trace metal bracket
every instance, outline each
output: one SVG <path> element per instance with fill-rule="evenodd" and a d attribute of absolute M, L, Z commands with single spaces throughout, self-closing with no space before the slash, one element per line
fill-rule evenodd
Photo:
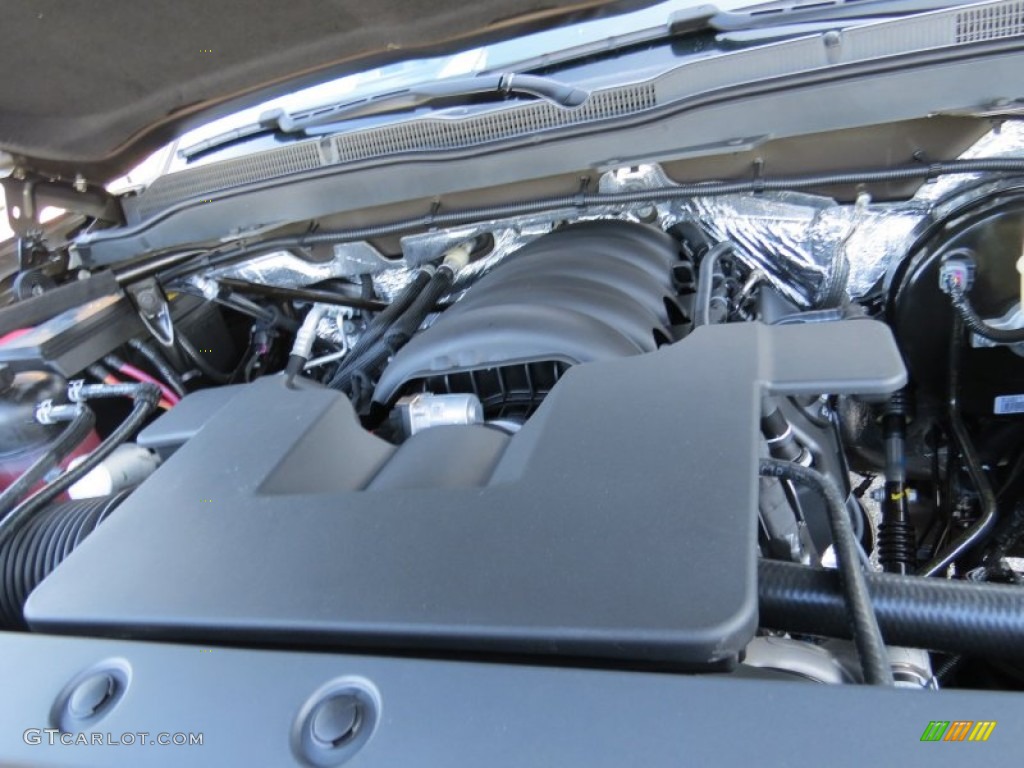
<path fill-rule="evenodd" d="M 19 272 L 24 273 L 29 270 L 37 269 L 45 265 L 51 259 L 51 253 L 37 231 L 19 236 L 17 242 L 17 257 Z"/>
<path fill-rule="evenodd" d="M 169 304 L 161 286 L 153 277 L 126 287 L 128 294 L 135 306 L 143 323 L 153 336 L 163 345 L 167 347 L 173 347 L 175 339 L 172 319 Z"/>
<path fill-rule="evenodd" d="M 49 179 L 16 170 L 14 174 L 0 181 L 4 189 L 9 227 L 20 237 L 28 237 L 42 232 L 38 214 L 45 206 L 52 206 L 115 224 L 122 224 L 124 220 L 120 202 L 101 186 L 91 185 L 80 178 L 72 182 Z"/>

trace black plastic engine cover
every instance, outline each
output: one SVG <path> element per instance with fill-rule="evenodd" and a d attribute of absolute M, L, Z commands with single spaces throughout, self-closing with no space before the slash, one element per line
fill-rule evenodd
<path fill-rule="evenodd" d="M 489 652 L 575 656 L 697 667 L 734 660 L 756 631 L 756 449 L 761 393 L 888 393 L 905 384 L 905 371 L 889 330 L 880 323 L 863 320 L 778 328 L 754 324 L 702 327 L 682 341 L 648 354 L 571 367 L 533 417 L 513 438 L 484 427 L 440 427 L 418 434 L 397 448 L 362 430 L 346 398 L 321 388 L 288 389 L 281 376 L 230 389 L 219 409 L 200 401 L 209 417 L 190 439 L 36 589 L 25 614 L 33 629 L 126 636 L 388 648 L 425 652 Z M 167 415 L 167 433 L 182 435 L 190 397 Z"/>

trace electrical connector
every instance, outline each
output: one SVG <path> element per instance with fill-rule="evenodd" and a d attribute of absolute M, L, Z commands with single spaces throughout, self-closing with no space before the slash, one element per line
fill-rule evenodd
<path fill-rule="evenodd" d="M 973 284 L 976 270 L 976 264 L 972 254 L 965 251 L 954 251 L 943 258 L 939 272 L 939 287 L 943 292 L 951 295 L 955 293 L 963 294 L 968 292 Z"/>

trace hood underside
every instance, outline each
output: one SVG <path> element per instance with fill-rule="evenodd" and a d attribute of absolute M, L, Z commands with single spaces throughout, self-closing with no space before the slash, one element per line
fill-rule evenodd
<path fill-rule="evenodd" d="M 4 43 L 0 50 L 0 112 L 0 149 L 12 155 L 17 164 L 65 176 L 80 174 L 93 181 L 107 180 L 127 170 L 148 154 L 195 124 L 314 82 L 403 59 L 440 54 L 544 28 L 596 18 L 649 4 L 643 0 L 585 0 L 561 4 L 547 0 L 485 0 L 450 4 L 409 0 L 290 0 L 281 3 L 262 0 L 152 0 L 142 3 L 107 0 L 73 3 L 61 0 L 9 3 L 3 8 Z"/>

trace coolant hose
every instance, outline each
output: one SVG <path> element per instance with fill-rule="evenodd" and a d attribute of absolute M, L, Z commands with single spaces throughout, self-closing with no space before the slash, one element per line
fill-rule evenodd
<path fill-rule="evenodd" d="M 432 276 L 432 271 L 428 269 L 419 269 L 408 284 L 389 305 L 370 322 L 365 331 L 352 347 L 341 366 L 328 385 L 334 388 L 342 388 L 342 381 L 347 381 L 363 357 L 409 307 L 430 281 Z"/>
<path fill-rule="evenodd" d="M 156 407 L 161 397 L 161 391 L 157 385 L 146 383 L 110 385 L 86 385 L 79 387 L 73 399 L 82 400 L 113 397 L 128 397 L 134 401 L 132 410 L 123 422 L 108 435 L 99 446 L 74 468 L 66 471 L 55 480 L 22 502 L 0 521 L 0 548 L 28 523 L 37 512 L 55 499 L 90 472 L 139 429 Z"/>
<path fill-rule="evenodd" d="M 75 414 L 60 435 L 46 448 L 43 454 L 0 494 L 0 522 L 4 521 L 8 514 L 29 491 L 51 470 L 56 467 L 91 433 L 95 423 L 95 417 L 92 411 L 83 405 L 78 405 Z"/>
<path fill-rule="evenodd" d="M 1018 586 L 868 572 L 866 578 L 875 614 L 886 642 L 892 645 L 961 654 L 1007 658 L 1024 658 L 1024 589 Z M 760 626 L 775 630 L 848 639 L 852 634 L 838 572 L 834 571 L 763 559 L 758 564 L 758 590 Z"/>
<path fill-rule="evenodd" d="M 377 341 L 362 354 L 358 360 L 352 359 L 349 365 L 332 380 L 332 386 L 348 391 L 354 378 L 360 374 L 372 377 L 374 373 L 380 369 L 392 355 L 408 342 L 427 316 L 434 310 L 438 301 L 450 291 L 456 273 L 449 266 L 442 264 L 433 274 L 424 288 L 416 296 L 408 308 Z"/>
<path fill-rule="evenodd" d="M 180 396 L 168 385 L 140 369 L 128 363 L 118 356 L 112 353 L 104 356 L 102 363 L 119 374 L 135 381 L 146 382 L 154 384 L 160 388 L 164 400 L 172 406 L 177 404 L 180 400 Z"/>
<path fill-rule="evenodd" d="M 434 311 L 437 304 L 451 289 L 455 276 L 454 270 L 444 263 L 437 269 L 424 289 L 416 298 L 405 313 L 393 324 L 384 337 L 392 352 L 396 351 L 412 337 L 429 314 Z"/>
<path fill-rule="evenodd" d="M 712 313 L 713 292 L 715 272 L 721 273 L 717 266 L 721 257 L 735 251 L 732 242 L 724 241 L 715 245 L 707 251 L 701 260 L 699 268 L 698 283 L 695 302 L 694 326 L 706 325 L 722 321 L 727 313 L 727 306 L 723 309 Z"/>

